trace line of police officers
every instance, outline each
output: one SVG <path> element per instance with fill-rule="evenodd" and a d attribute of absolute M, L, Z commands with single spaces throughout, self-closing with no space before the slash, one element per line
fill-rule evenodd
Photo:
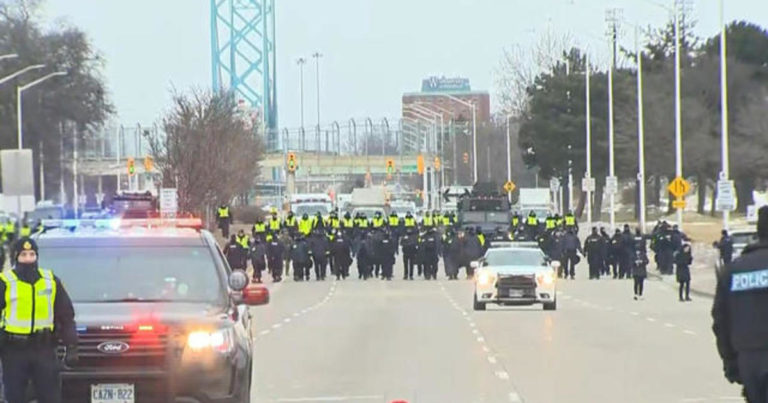
<path fill-rule="evenodd" d="M 416 274 L 427 279 L 437 279 L 439 258 L 443 257 L 448 279 L 457 279 L 460 267 L 466 268 L 468 277 L 473 276 L 470 262 L 482 256 L 488 246 L 483 233 L 473 228 L 457 231 L 456 215 L 452 213 L 427 212 L 420 222 L 409 212 L 402 218 L 393 213 L 386 217 L 379 211 L 370 219 L 363 214 L 352 217 L 349 212 L 340 217 L 335 211 L 325 218 L 319 213 L 313 216 L 307 214 L 297 217 L 290 211 L 282 221 L 274 209 L 266 220 L 258 218 L 249 234 L 242 230 L 230 236 L 224 250 L 231 267 L 246 270 L 249 259 L 253 267 L 254 281 L 262 282 L 262 272 L 268 270 L 274 281 L 281 281 L 283 275 L 288 276 L 292 267 L 294 281 L 305 281 L 310 279 L 313 267 L 316 280 L 326 280 L 328 269 L 338 279 L 347 278 L 354 258 L 357 262 L 358 278 L 366 280 L 375 277 L 390 280 L 394 277 L 394 269 L 397 254 L 402 253 L 403 279 L 412 280 Z M 219 214 L 219 225 L 224 236 L 232 217 L 226 210 L 224 214 Z"/>

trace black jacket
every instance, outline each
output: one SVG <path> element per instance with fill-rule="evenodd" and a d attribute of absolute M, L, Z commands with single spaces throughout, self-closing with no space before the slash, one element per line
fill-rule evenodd
<path fill-rule="evenodd" d="M 605 247 L 606 247 L 604 238 L 598 234 L 592 234 L 587 237 L 584 243 L 584 251 L 587 257 L 589 263 L 594 265 L 602 264 L 603 260 L 605 256 Z"/>
<path fill-rule="evenodd" d="M 748 246 L 736 260 L 724 268 L 719 275 L 712 310 L 713 330 L 716 337 L 719 354 L 726 363 L 734 361 L 740 351 L 768 350 L 768 280 L 768 271 L 765 266 L 768 259 L 768 241 L 761 241 L 761 243 Z"/>
<path fill-rule="evenodd" d="M 54 330 L 65 346 L 76 345 L 78 341 L 75 322 L 74 318 L 75 314 L 72 302 L 64 286 L 58 277 L 54 275 L 54 279 L 56 284 L 56 297 L 54 301 Z M 32 269 L 15 269 L 14 270 L 21 281 L 32 285 L 40 279 L 40 274 L 38 270 Z M 0 281 L 0 295 L 5 295 L 6 288 L 4 282 Z M 0 312 L 6 309 L 5 298 L 0 298 Z"/>
<path fill-rule="evenodd" d="M 678 282 L 685 281 L 690 281 L 691 277 L 690 268 L 692 261 L 692 255 L 688 252 L 683 252 L 682 250 L 675 255 L 676 274 L 676 278 Z"/>

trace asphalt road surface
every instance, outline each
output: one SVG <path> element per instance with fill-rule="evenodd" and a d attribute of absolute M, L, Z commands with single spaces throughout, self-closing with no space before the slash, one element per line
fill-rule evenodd
<path fill-rule="evenodd" d="M 496 402 L 741 402 L 740 389 L 724 380 L 710 327 L 711 300 L 699 297 L 688 303 L 677 302 L 676 289 L 660 281 L 647 280 L 645 301 L 633 301 L 631 280 L 586 280 L 583 267 L 576 280 L 558 282 L 558 311 L 545 312 L 539 307 L 491 307 L 485 312 L 472 311 L 472 284 L 469 280 L 407 281 L 356 280 L 270 284 L 272 299 L 270 305 L 256 309 L 253 402 L 390 402 L 394 401 L 447 403 Z"/>

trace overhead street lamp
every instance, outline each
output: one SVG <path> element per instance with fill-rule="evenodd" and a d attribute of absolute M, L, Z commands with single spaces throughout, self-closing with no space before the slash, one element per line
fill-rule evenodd
<path fill-rule="evenodd" d="M 476 115 L 476 111 L 477 107 L 474 103 L 468 102 L 454 96 L 447 94 L 435 94 L 438 96 L 446 97 L 471 109 L 472 113 L 473 135 L 473 181 L 475 184 L 478 180 L 477 157 L 477 134 Z"/>
<path fill-rule="evenodd" d="M 22 100 L 23 92 L 48 80 L 54 77 L 67 75 L 67 72 L 60 71 L 58 72 L 51 73 L 27 84 L 17 87 L 17 135 L 18 149 L 21 150 L 23 143 L 23 104 Z"/>
<path fill-rule="evenodd" d="M 10 54 L 8 54 L 0 55 L 0 60 L 2 60 L 18 58 L 18 54 L 12 53 Z"/>
<path fill-rule="evenodd" d="M 0 79 L 0 85 L 1 85 L 29 71 L 41 69 L 45 67 L 45 65 L 41 64 L 37 64 L 39 65 L 31 65 L 26 67 Z"/>

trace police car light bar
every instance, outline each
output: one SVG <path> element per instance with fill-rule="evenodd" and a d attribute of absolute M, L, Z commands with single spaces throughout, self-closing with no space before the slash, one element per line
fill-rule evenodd
<path fill-rule="evenodd" d="M 111 219 L 48 219 L 42 220 L 42 226 L 47 229 L 58 228 L 66 228 L 70 229 L 83 228 L 114 229 L 136 227 L 143 227 L 152 228 L 157 227 L 174 228 L 188 228 L 201 229 L 203 225 L 201 218 L 160 218 L 138 219 L 124 219 L 115 218 Z"/>

